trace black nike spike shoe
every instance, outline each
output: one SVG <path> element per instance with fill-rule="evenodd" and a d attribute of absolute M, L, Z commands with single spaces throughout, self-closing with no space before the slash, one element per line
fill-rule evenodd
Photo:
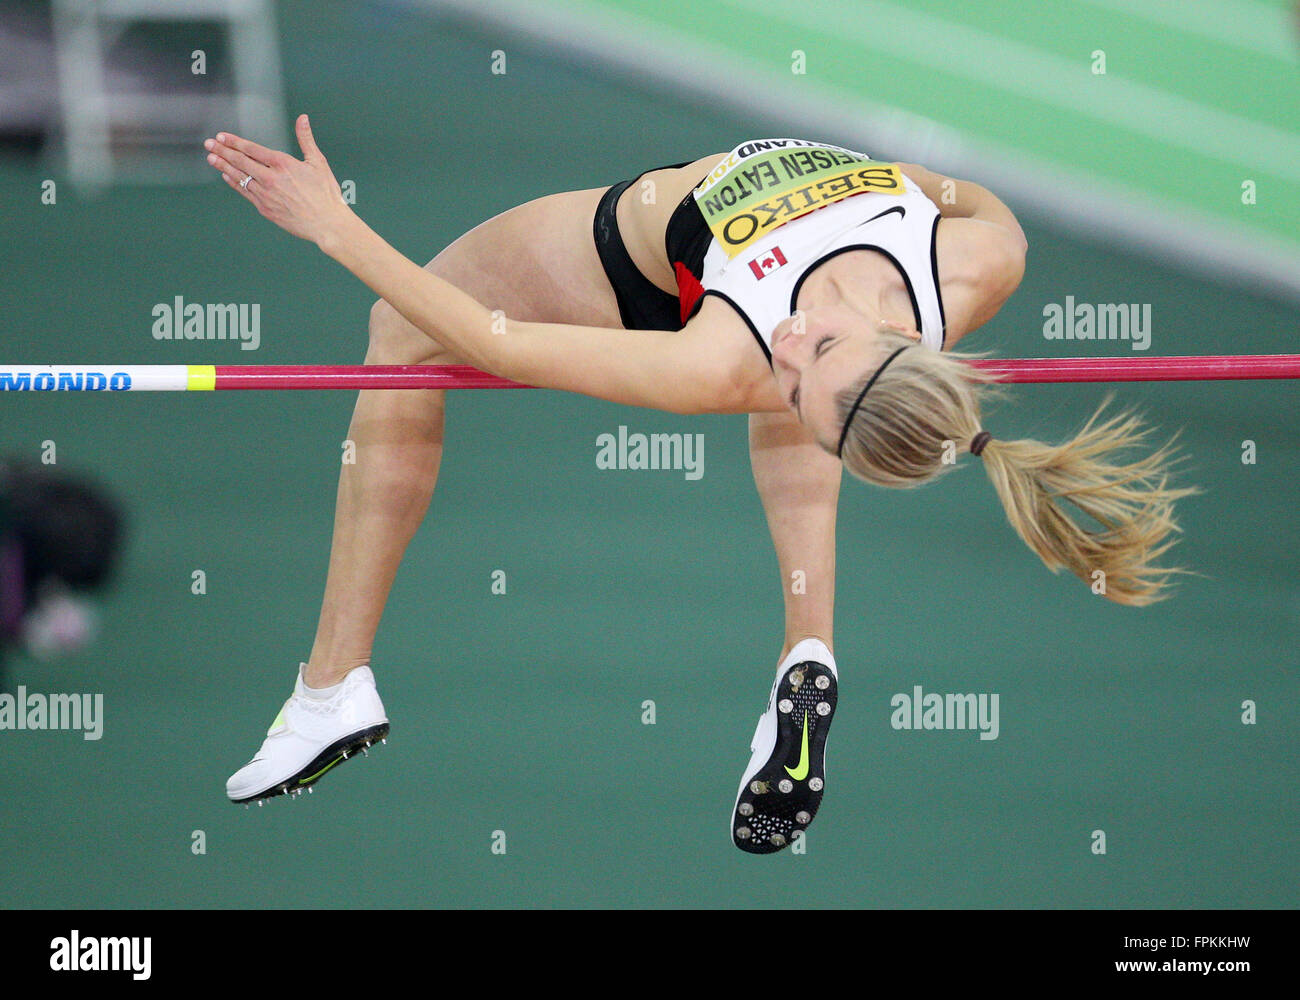
<path fill-rule="evenodd" d="M 821 640 L 804 639 L 794 647 L 778 669 L 766 713 L 760 717 L 751 745 L 752 756 L 740 783 L 730 827 L 733 844 L 746 853 L 767 854 L 778 852 L 801 836 L 816 815 L 825 789 L 825 744 L 837 701 L 837 674 L 833 656 Z"/>

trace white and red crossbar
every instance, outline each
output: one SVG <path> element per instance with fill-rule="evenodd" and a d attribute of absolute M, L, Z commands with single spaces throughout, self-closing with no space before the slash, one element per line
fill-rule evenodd
<path fill-rule="evenodd" d="M 529 388 L 466 366 L 207 366 L 203 365 L 77 366 L 70 365 L 30 366 L 0 364 L 0 391 L 128 391 L 474 389 Z M 1000 381 L 1010 383 L 1072 383 L 1278 379 L 1300 379 L 1300 355 L 1232 355 L 1226 356 L 981 359 L 969 363 L 998 374 Z"/>

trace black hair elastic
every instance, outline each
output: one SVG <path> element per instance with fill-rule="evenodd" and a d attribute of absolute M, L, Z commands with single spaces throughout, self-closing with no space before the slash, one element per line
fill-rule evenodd
<path fill-rule="evenodd" d="M 870 378 L 857 398 L 850 411 L 842 430 L 837 447 L 837 457 L 842 457 L 842 451 L 849 428 L 864 397 L 880 375 L 891 362 L 901 353 L 914 344 L 906 344 L 894 351 L 882 364 Z"/>
<path fill-rule="evenodd" d="M 969 450 L 972 455 L 976 456 L 980 456 L 985 447 L 993 437 L 991 433 L 985 430 L 980 430 L 970 442 Z"/>

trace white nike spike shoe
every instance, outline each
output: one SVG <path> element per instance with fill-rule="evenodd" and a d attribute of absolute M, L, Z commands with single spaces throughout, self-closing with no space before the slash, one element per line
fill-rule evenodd
<path fill-rule="evenodd" d="M 284 703 L 258 753 L 227 781 L 227 795 L 233 802 L 246 804 L 286 793 L 297 794 L 306 789 L 337 764 L 368 748 L 375 742 L 387 739 L 389 723 L 376 689 L 373 673 L 367 665 L 350 670 L 336 693 L 327 700 L 312 699 L 304 692 L 302 674 L 305 664 L 300 667 L 293 695 Z"/>
<path fill-rule="evenodd" d="M 823 641 L 811 637 L 798 642 L 779 666 L 765 714 L 760 717 L 751 745 L 752 757 L 741 779 L 730 827 L 733 843 L 747 853 L 764 854 L 779 852 L 805 830 L 817 813 L 823 795 L 825 778 L 824 747 L 837 702 L 837 672 L 833 657 Z"/>

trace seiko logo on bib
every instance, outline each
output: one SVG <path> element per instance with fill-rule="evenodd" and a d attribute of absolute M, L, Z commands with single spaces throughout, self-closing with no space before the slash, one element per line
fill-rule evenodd
<path fill-rule="evenodd" d="M 904 195 L 906 188 L 898 165 L 870 160 L 868 156 L 837 147 L 785 140 L 770 140 L 743 144 L 718 165 L 695 191 L 695 200 L 711 232 L 729 258 L 735 258 L 757 241 L 789 222 L 855 195 L 870 194 Z"/>

